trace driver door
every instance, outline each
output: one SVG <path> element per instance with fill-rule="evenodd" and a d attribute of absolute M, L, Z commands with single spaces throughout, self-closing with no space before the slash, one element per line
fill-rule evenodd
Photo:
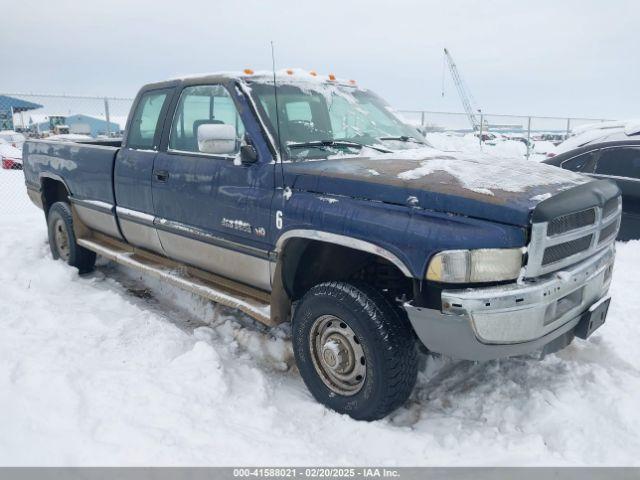
<path fill-rule="evenodd" d="M 274 189 L 273 165 L 267 161 L 244 165 L 240 162 L 240 146 L 245 140 L 246 132 L 236 102 L 223 84 L 187 86 L 183 89 L 173 115 L 166 151 L 160 152 L 155 159 L 152 189 L 157 228 L 161 244 L 168 257 L 267 291 L 271 288 L 269 264 L 269 246 L 270 207 Z M 197 133 L 211 125 L 232 126 L 236 133 L 235 146 L 232 140 L 228 152 L 207 153 Z"/>

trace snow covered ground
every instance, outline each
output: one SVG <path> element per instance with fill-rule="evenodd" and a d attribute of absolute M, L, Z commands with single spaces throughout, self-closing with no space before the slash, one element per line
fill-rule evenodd
<path fill-rule="evenodd" d="M 27 202 L 21 171 L 0 171 L 0 465 L 258 465 L 263 464 L 422 465 L 640 465 L 640 347 L 640 294 L 640 241 L 619 245 L 612 289 L 614 298 L 607 323 L 587 343 L 578 340 L 564 351 L 541 360 L 527 357 L 478 364 L 427 359 L 410 402 L 388 419 L 372 423 L 358 422 L 325 409 L 313 400 L 296 371 L 286 328 L 268 331 L 233 312 L 214 307 L 184 293 L 141 278 L 103 262 L 95 273 L 80 278 L 75 270 L 51 259 L 42 213 Z"/>

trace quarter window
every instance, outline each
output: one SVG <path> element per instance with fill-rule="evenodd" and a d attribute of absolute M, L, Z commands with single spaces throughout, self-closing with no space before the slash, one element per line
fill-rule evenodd
<path fill-rule="evenodd" d="M 159 90 L 146 93 L 141 97 L 133 117 L 128 138 L 128 147 L 135 149 L 157 149 L 158 144 L 161 132 L 160 130 L 161 122 L 160 124 L 161 113 L 169 92 L 168 90 Z"/>
<path fill-rule="evenodd" d="M 221 85 L 191 86 L 184 89 L 177 107 L 172 126 L 169 143 L 169 149 L 188 152 L 199 152 L 198 141 L 198 129 L 201 125 L 214 124 L 224 124 L 233 126 L 236 134 L 236 153 L 238 152 L 245 132 L 245 128 L 232 99 L 227 90 Z"/>
<path fill-rule="evenodd" d="M 561 165 L 562 168 L 577 172 L 586 173 L 593 173 L 595 168 L 595 152 L 589 152 L 577 156 L 563 162 Z"/>

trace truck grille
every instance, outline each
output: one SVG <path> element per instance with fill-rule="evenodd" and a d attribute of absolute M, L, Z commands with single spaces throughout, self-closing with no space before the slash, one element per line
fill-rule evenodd
<path fill-rule="evenodd" d="M 530 278 L 556 271 L 584 260 L 614 241 L 620 225 L 621 203 L 619 195 L 604 201 L 601 205 L 563 214 L 544 222 L 532 223 L 531 238 L 528 248 L 528 257 L 525 276 Z"/>
<path fill-rule="evenodd" d="M 568 231 L 594 224 L 595 223 L 596 217 L 596 208 L 591 208 L 586 210 L 559 216 L 548 223 L 547 234 L 551 236 L 559 235 Z"/>
<path fill-rule="evenodd" d="M 601 244 L 608 240 L 617 233 L 618 227 L 618 222 L 614 221 L 600 231 L 600 235 L 598 240 L 598 244 Z"/>
<path fill-rule="evenodd" d="M 587 250 L 591 244 L 593 235 L 587 235 L 587 236 L 574 240 L 552 246 L 545 249 L 542 262 L 543 265 L 547 265 L 553 263 L 570 256 Z"/>

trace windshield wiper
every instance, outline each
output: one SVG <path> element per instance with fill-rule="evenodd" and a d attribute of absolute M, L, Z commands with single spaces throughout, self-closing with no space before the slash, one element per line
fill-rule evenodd
<path fill-rule="evenodd" d="M 349 147 L 361 149 L 367 147 L 383 153 L 392 153 L 392 151 L 387 149 L 371 145 L 351 141 L 337 140 L 319 140 L 317 141 L 290 143 L 286 146 L 289 148 L 314 148 L 327 149 L 333 147 Z"/>
<path fill-rule="evenodd" d="M 415 143 L 422 144 L 427 144 L 424 142 L 419 140 L 414 137 L 408 136 L 390 136 L 386 137 L 379 137 L 379 140 L 384 141 L 398 141 Z"/>

